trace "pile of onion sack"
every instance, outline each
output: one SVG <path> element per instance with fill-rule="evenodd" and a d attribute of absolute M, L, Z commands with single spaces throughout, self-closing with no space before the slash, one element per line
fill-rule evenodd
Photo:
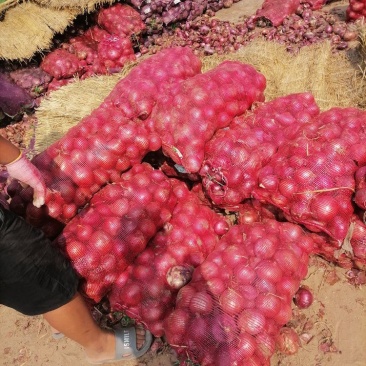
<path fill-rule="evenodd" d="M 280 222 L 268 219 L 262 222 L 255 222 L 251 224 L 233 226 L 221 239 L 217 246 L 201 265 L 194 269 L 191 282 L 178 292 L 175 309 L 171 311 L 164 324 L 167 341 L 182 355 L 203 366 L 260 365 L 270 365 L 269 360 L 275 350 L 275 339 L 281 327 L 292 318 L 292 299 L 307 272 L 309 255 L 313 250 L 313 241 L 300 226 L 286 222 Z"/>
<path fill-rule="evenodd" d="M 62 233 L 56 240 L 57 246 L 64 250 L 77 272 L 83 280 L 82 287 L 84 293 L 91 299 L 98 303 L 116 284 L 116 280 L 120 275 L 134 260 L 139 253 L 143 252 L 148 242 L 167 221 L 171 218 L 177 199 L 173 192 L 171 182 L 161 171 L 153 169 L 151 165 L 144 163 L 134 165 L 129 171 L 123 174 L 118 182 L 107 185 L 94 195 L 86 208 L 67 224 Z M 137 294 L 129 294 L 138 301 Z M 128 303 L 127 294 L 124 300 Z M 154 278 L 154 274 L 150 278 Z"/>
<path fill-rule="evenodd" d="M 349 0 L 349 5 L 346 10 L 347 18 L 348 21 L 353 21 L 357 20 L 366 16 L 366 1 L 364 0 Z"/>
<path fill-rule="evenodd" d="M 33 206 L 31 190 L 27 195 L 21 193 L 22 189 L 12 189 L 8 192 L 12 199 L 11 205 L 15 211 L 40 228 L 39 222 L 43 223 L 48 216 L 64 223 L 69 221 L 90 199 L 102 186 L 119 178 L 120 174 L 128 169 L 135 163 L 140 163 L 147 152 L 158 150 L 161 146 L 161 140 L 158 134 L 150 129 L 143 121 L 151 112 L 157 97 L 171 83 L 177 83 L 186 78 L 193 76 L 201 71 L 201 62 L 189 48 L 176 47 L 164 50 L 142 62 L 117 84 L 105 101 L 89 115 L 83 118 L 77 125 L 72 128 L 60 139 L 32 159 L 33 164 L 40 170 L 46 182 L 48 189 L 45 206 L 38 209 Z M 27 215 L 28 206 L 32 206 L 31 216 Z"/>
<path fill-rule="evenodd" d="M 170 84 L 169 91 L 158 97 L 156 106 L 150 117 L 153 129 L 160 134 L 163 146 L 163 152 L 190 173 L 196 173 L 200 170 L 204 157 L 205 144 L 211 139 L 217 130 L 227 127 L 234 117 L 241 115 L 256 101 L 264 101 L 264 91 L 266 84 L 264 76 L 256 71 L 252 66 L 235 61 L 225 61 L 213 69 L 203 74 L 199 74 L 178 84 Z"/>
<path fill-rule="evenodd" d="M 225 218 L 214 211 L 210 207 L 205 205 L 194 192 L 190 191 L 184 183 L 178 180 L 171 179 L 174 193 L 177 198 L 177 203 L 172 213 L 171 218 L 149 243 L 147 247 L 124 272 L 121 272 L 112 287 L 112 291 L 108 296 L 110 305 L 112 310 L 121 310 L 131 317 L 143 323 L 154 335 L 159 337 L 164 334 L 164 321 L 167 315 L 174 307 L 177 291 L 191 280 L 193 269 L 200 265 L 216 246 L 219 240 L 219 236 L 228 231 L 229 225 Z"/>
<path fill-rule="evenodd" d="M 136 60 L 131 39 L 131 37 L 139 34 L 145 29 L 145 25 L 139 13 L 129 5 L 118 3 L 108 8 L 102 8 L 96 15 L 96 19 L 97 25 L 91 27 L 84 33 L 72 38 L 57 49 L 48 54 L 43 60 L 40 67 L 55 79 L 49 84 L 49 90 L 53 90 L 60 86 L 72 81 L 74 76 L 78 76 L 82 79 L 92 75 L 106 74 L 113 73 L 120 71 L 126 62 Z"/>
<path fill-rule="evenodd" d="M 219 130 L 206 145 L 205 150 L 204 160 L 199 173 L 202 178 L 203 185 L 206 193 L 214 204 L 226 208 L 235 207 L 246 198 L 250 198 L 254 188 L 258 186 L 258 182 L 260 169 L 267 164 L 272 156 L 282 144 L 293 139 L 305 123 L 309 123 L 319 112 L 319 108 L 310 92 L 309 93 L 291 94 L 257 106 L 251 109 L 251 113 L 234 118 L 228 128 Z"/>

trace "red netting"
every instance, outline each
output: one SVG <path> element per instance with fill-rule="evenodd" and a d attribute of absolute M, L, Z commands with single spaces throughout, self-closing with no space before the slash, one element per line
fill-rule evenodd
<path fill-rule="evenodd" d="M 291 305 L 293 296 L 299 287 L 301 280 L 307 275 L 308 256 L 313 247 L 313 241 L 298 225 L 270 220 L 264 222 L 234 226 L 221 239 L 219 244 L 203 263 L 194 270 L 191 282 L 179 291 L 175 308 L 168 316 L 164 325 L 167 340 L 183 358 L 187 357 L 203 366 L 262 365 L 269 365 L 269 360 L 275 349 L 275 338 L 282 326 L 289 321 L 292 315 Z"/>
<path fill-rule="evenodd" d="M 272 155 L 277 151 L 278 147 L 293 139 L 305 123 L 309 123 L 312 119 L 319 114 L 319 109 L 311 93 L 300 93 L 278 98 L 270 102 L 266 102 L 259 105 L 254 110 L 234 119 L 227 129 L 219 130 L 205 146 L 205 157 L 200 172 L 206 193 L 214 204 L 225 207 L 236 206 L 245 199 L 250 197 L 253 189 L 258 185 L 258 174 L 260 169 L 267 164 Z"/>
<path fill-rule="evenodd" d="M 353 211 L 351 200 L 355 185 L 354 178 L 354 173 L 356 169 L 355 163 L 348 157 L 332 151 L 331 144 L 320 139 L 311 139 L 303 135 L 292 142 L 282 146 L 272 158 L 269 164 L 259 172 L 259 187 L 254 189 L 253 196 L 257 198 L 273 204 L 283 210 L 287 220 L 303 224 L 312 231 L 321 231 L 325 232 L 337 240 L 343 240 L 347 233 Z"/>
<path fill-rule="evenodd" d="M 172 186 L 168 178 L 161 172 L 144 163 L 134 165 L 129 172 L 123 174 L 118 183 L 107 185 L 94 195 L 88 206 L 83 210 L 67 224 L 62 233 L 56 240 L 56 244 L 64 250 L 77 272 L 83 280 L 82 289 L 89 298 L 97 302 L 109 291 L 119 275 L 133 262 L 137 255 L 144 250 L 148 242 L 156 233 L 170 218 L 177 200 L 172 191 Z"/>
<path fill-rule="evenodd" d="M 201 62 L 189 48 L 178 47 L 165 50 L 154 56 L 142 62 L 132 70 L 130 74 L 120 81 L 101 105 L 74 127 L 67 132 L 65 136 L 50 146 L 31 161 L 40 170 L 46 182 L 48 193 L 45 206 L 38 212 L 46 220 L 47 215 L 62 222 L 68 222 L 104 184 L 115 181 L 123 171 L 129 169 L 133 164 L 140 163 L 147 152 L 158 150 L 161 146 L 160 136 L 138 117 L 145 118 L 150 114 L 159 94 L 169 83 L 179 81 L 192 76 L 200 71 Z M 31 197 L 24 205 L 31 204 Z"/>
<path fill-rule="evenodd" d="M 157 104 L 151 116 L 151 121 L 156 131 L 160 133 L 163 143 L 163 151 L 177 163 L 181 165 L 190 173 L 198 172 L 203 160 L 205 143 L 211 139 L 216 130 L 228 126 L 232 119 L 245 111 L 255 102 L 264 100 L 263 92 L 265 87 L 265 78 L 252 67 L 239 62 L 225 61 L 215 68 L 203 74 L 199 74 L 182 82 L 171 86 L 169 92 L 165 93 L 158 98 Z"/>
<path fill-rule="evenodd" d="M 100 10 L 97 15 L 97 22 L 99 26 L 109 32 L 110 34 L 128 37 L 134 34 L 138 34 L 146 28 L 145 24 L 142 20 L 140 14 L 135 9 L 128 5 L 118 3 L 114 5 Z"/>
<path fill-rule="evenodd" d="M 280 1 L 274 0 L 265 0 L 263 4 L 261 9 L 257 10 L 255 14 L 256 19 L 264 18 L 270 21 L 273 26 L 277 26 L 281 25 L 284 19 L 289 15 L 295 13 L 301 2 L 300 0 L 284 0 Z"/>
<path fill-rule="evenodd" d="M 364 18 L 366 15 L 366 4 L 365 0 L 349 0 L 349 5 L 346 10 L 347 20 L 350 21 L 356 21 L 357 19 Z"/>
<path fill-rule="evenodd" d="M 144 324 L 154 335 L 159 337 L 164 334 L 163 322 L 168 312 L 174 307 L 176 295 L 179 289 L 190 281 L 193 269 L 199 265 L 215 247 L 219 240 L 219 234 L 229 227 L 225 219 L 203 204 L 195 194 L 190 192 L 183 183 L 175 186 L 174 191 L 177 196 L 178 200 L 173 212 L 171 220 L 165 224 L 164 229 L 156 234 L 142 254 L 137 257 L 127 270 L 119 275 L 108 298 L 112 310 L 123 311 L 132 318 Z"/>

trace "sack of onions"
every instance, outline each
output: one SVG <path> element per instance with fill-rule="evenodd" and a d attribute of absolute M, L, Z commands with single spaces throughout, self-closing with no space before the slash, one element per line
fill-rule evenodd
<path fill-rule="evenodd" d="M 219 130 L 205 146 L 205 154 L 200 173 L 206 193 L 214 204 L 225 207 L 236 206 L 245 199 L 250 197 L 253 189 L 258 185 L 258 174 L 260 169 L 267 164 L 271 157 L 283 143 L 293 139 L 304 123 L 308 123 L 319 114 L 319 109 L 311 93 L 300 93 L 281 97 L 269 102 L 263 102 L 244 115 L 234 119 L 227 129 Z"/>
<path fill-rule="evenodd" d="M 177 200 L 172 191 L 172 185 L 162 172 L 153 169 L 148 163 L 134 165 L 127 173 L 123 174 L 119 182 L 107 185 L 94 195 L 87 208 L 83 210 L 67 224 L 62 233 L 55 241 L 70 259 L 74 268 L 83 280 L 82 289 L 89 298 L 97 302 L 108 292 L 120 273 L 124 271 L 145 248 L 148 242 L 156 233 L 170 218 Z"/>
<path fill-rule="evenodd" d="M 206 73 L 196 75 L 178 84 L 171 85 L 169 91 L 159 96 L 156 106 L 150 117 L 151 123 L 162 138 L 164 153 L 186 169 L 190 173 L 198 172 L 203 161 L 205 144 L 211 139 L 216 130 L 228 126 L 234 117 L 243 113 L 255 102 L 264 100 L 263 92 L 266 84 L 264 76 L 256 71 L 252 66 L 233 61 L 226 61 Z"/>
<path fill-rule="evenodd" d="M 129 37 L 133 35 L 137 35 L 141 33 L 146 27 L 140 16 L 139 12 L 127 4 L 122 4 L 118 3 L 114 5 L 107 8 L 103 8 L 98 12 L 96 16 L 97 24 L 103 29 L 109 32 L 110 34 L 125 37 Z"/>
<path fill-rule="evenodd" d="M 253 190 L 253 197 L 272 204 L 283 210 L 285 217 L 290 221 L 305 225 L 310 231 L 327 233 L 330 237 L 341 241 L 346 237 L 353 212 L 352 197 L 355 187 L 355 181 L 354 174 L 356 170 L 356 164 L 346 150 L 341 149 L 342 143 L 335 139 L 328 139 L 325 133 L 327 126 L 316 122 L 304 125 L 297 138 L 281 146 L 271 160 L 259 173 L 259 185 Z"/>
<path fill-rule="evenodd" d="M 177 82 L 194 75 L 200 71 L 201 63 L 189 48 L 176 47 L 161 52 L 140 63 L 124 78 L 118 83 L 102 104 L 70 130 L 60 139 L 34 158 L 32 162 L 41 172 L 48 188 L 48 194 L 46 200 L 46 210 L 37 210 L 37 219 L 48 221 L 47 217 L 52 217 L 64 223 L 76 215 L 78 209 L 84 206 L 94 194 L 105 184 L 119 178 L 120 173 L 130 168 L 134 163 L 140 163 L 147 152 L 158 150 L 161 146 L 161 140 L 159 136 L 148 124 L 138 123 L 137 117 L 144 119 L 150 114 L 158 94 L 163 92 L 169 83 Z M 30 197 L 23 205 L 31 204 L 32 199 Z"/>
<path fill-rule="evenodd" d="M 200 266 L 194 269 L 191 282 L 185 286 L 178 292 L 175 309 L 170 312 L 164 324 L 167 342 L 175 348 L 182 358 L 188 357 L 203 366 L 260 365 L 269 365 L 269 360 L 275 350 L 275 340 L 280 328 L 289 321 L 292 315 L 291 305 L 293 297 L 307 273 L 309 254 L 313 249 L 313 241 L 299 225 L 279 222 L 274 219 L 250 224 L 232 226 L 222 238 L 215 249 Z"/>
<path fill-rule="evenodd" d="M 127 118 L 138 118 L 144 120 L 150 115 L 157 101 L 158 96 L 165 93 L 169 85 L 178 83 L 201 72 L 201 61 L 192 51 L 189 47 L 174 47 L 165 49 L 141 62 L 129 72 L 129 74 L 118 83 L 104 101 L 108 105 L 115 105 Z"/>
<path fill-rule="evenodd" d="M 366 1 L 364 0 L 349 0 L 349 5 L 346 10 L 347 20 L 350 21 L 355 21 L 366 16 Z"/>
<path fill-rule="evenodd" d="M 111 309 L 115 311 L 123 311 L 132 318 L 144 324 L 155 336 L 160 337 L 164 334 L 163 322 L 168 312 L 174 308 L 176 295 L 179 289 L 186 285 L 191 279 L 193 269 L 203 262 L 206 257 L 212 252 L 219 240 L 219 236 L 228 230 L 229 226 L 224 218 L 202 203 L 198 197 L 188 189 L 184 183 L 175 182 L 172 189 L 177 197 L 177 203 L 173 211 L 171 220 L 165 224 L 163 229 L 159 231 L 149 243 L 143 253 L 139 254 L 132 264 L 123 272 L 117 278 L 108 297 Z"/>
<path fill-rule="evenodd" d="M 271 23 L 272 25 L 276 27 L 281 25 L 286 17 L 296 13 L 302 13 L 305 9 L 305 11 L 309 11 L 306 9 L 316 10 L 320 9 L 326 4 L 327 0 L 308 0 L 304 1 L 300 0 L 286 0 L 279 2 L 276 0 L 265 0 L 261 8 L 256 12 L 255 16 L 255 20 L 265 19 Z"/>

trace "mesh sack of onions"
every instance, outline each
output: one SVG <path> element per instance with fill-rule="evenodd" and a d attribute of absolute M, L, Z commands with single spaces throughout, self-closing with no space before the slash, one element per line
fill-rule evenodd
<path fill-rule="evenodd" d="M 127 62 L 136 60 L 130 36 L 139 34 L 145 29 L 145 25 L 142 20 L 139 13 L 131 7 L 125 4 L 117 4 L 108 8 L 102 9 L 96 15 L 97 21 L 97 25 L 90 28 L 83 34 L 76 37 L 71 38 L 69 42 L 65 42 L 62 47 L 48 54 L 43 60 L 41 64 L 42 69 L 57 79 L 68 79 L 79 75 L 82 79 L 97 74 L 105 74 L 118 72 Z"/>
<path fill-rule="evenodd" d="M 144 324 L 154 335 L 159 337 L 164 334 L 163 322 L 168 312 L 174 308 L 177 291 L 190 281 L 193 269 L 203 262 L 207 255 L 212 252 L 219 240 L 219 236 L 228 230 L 229 226 L 225 219 L 207 206 L 203 205 L 199 198 L 186 187 L 184 183 L 173 183 L 173 190 L 178 199 L 170 221 L 165 224 L 164 228 L 155 235 L 146 248 L 123 273 L 118 276 L 108 297 L 110 305 L 112 310 L 123 311 L 132 318 Z"/>
<path fill-rule="evenodd" d="M 299 225 L 286 222 L 282 223 L 275 220 L 268 220 L 250 224 L 232 226 L 227 234 L 222 237 L 217 247 L 193 273 L 192 280 L 178 292 L 175 309 L 167 316 L 164 326 L 167 340 L 183 358 L 187 357 L 203 366 L 259 365 L 270 365 L 269 359 L 275 350 L 275 338 L 281 327 L 289 321 L 292 315 L 292 299 L 307 271 L 309 254 L 313 249 L 313 241 Z"/>
<path fill-rule="evenodd" d="M 71 39 L 69 43 L 65 43 L 62 47 L 53 51 L 43 58 L 40 68 L 52 76 L 57 80 L 65 80 L 72 81 L 73 77 L 77 76 L 84 79 L 93 75 L 99 75 L 115 73 L 121 70 L 127 62 L 136 60 L 136 58 L 131 40 L 127 37 L 116 35 L 111 35 L 106 32 L 104 37 L 99 42 L 89 36 L 90 32 Z"/>
<path fill-rule="evenodd" d="M 44 177 L 48 191 L 46 206 L 38 210 L 31 208 L 38 221 L 46 221 L 48 217 L 54 218 L 62 222 L 66 222 L 76 215 L 78 209 L 84 206 L 95 192 L 106 183 L 118 179 L 119 174 L 129 168 L 134 164 L 140 162 L 147 152 L 158 150 L 161 146 L 160 136 L 148 126 L 141 122 L 137 117 L 144 118 L 151 112 L 158 94 L 162 92 L 167 83 L 175 82 L 194 75 L 200 71 L 201 63 L 189 48 L 176 47 L 159 53 L 140 63 L 124 78 L 119 82 L 102 104 L 70 130 L 64 136 L 31 160 L 41 172 Z M 24 195 L 23 214 L 32 200 L 30 195 Z M 19 208 L 22 200 L 18 191 L 13 195 L 17 197 L 14 202 Z"/>
<path fill-rule="evenodd" d="M 96 16 L 97 24 L 111 34 L 121 36 L 128 37 L 133 35 L 137 35 L 143 31 L 146 27 L 140 16 L 139 12 L 130 6 L 126 4 L 118 3 L 114 5 L 100 10 L 99 11 Z"/>
<path fill-rule="evenodd" d="M 331 152 L 335 152 L 339 154 L 349 156 L 357 164 L 357 170 L 355 174 L 355 192 L 354 201 L 359 208 L 366 209 L 366 191 L 365 187 L 366 175 L 366 135 L 365 131 L 366 123 L 366 115 L 365 111 L 355 108 L 333 108 L 320 114 L 316 122 L 319 127 L 317 131 L 317 137 L 324 139 L 331 144 L 330 148 Z M 336 169 L 342 169 L 340 166 Z"/>
<path fill-rule="evenodd" d="M 116 85 L 104 102 L 108 105 L 113 105 L 120 109 L 124 115 L 130 118 L 135 118 L 146 119 L 152 111 L 160 94 L 165 94 L 168 86 L 173 83 L 177 83 L 188 78 L 190 78 L 201 72 L 201 61 L 193 52 L 189 47 L 173 47 L 161 51 L 155 55 L 145 60 L 131 70 L 129 74 Z"/>
<path fill-rule="evenodd" d="M 82 291 L 91 299 L 97 302 L 108 292 L 118 277 L 134 260 L 138 254 L 145 250 L 147 243 L 170 218 L 177 200 L 172 191 L 172 186 L 168 178 L 161 172 L 152 168 L 148 163 L 134 165 L 127 173 L 123 174 L 119 182 L 105 186 L 91 198 L 89 205 L 68 223 L 55 242 L 71 260 L 73 266 L 82 279 Z"/>
<path fill-rule="evenodd" d="M 275 0 L 265 0 L 261 8 L 256 11 L 255 16 L 255 20 L 259 19 L 264 18 L 271 22 L 272 25 L 276 27 L 282 24 L 283 20 L 288 16 L 295 13 L 297 9 L 300 5 L 300 0 L 287 0 L 279 2 Z"/>
<path fill-rule="evenodd" d="M 353 212 L 352 197 L 355 187 L 354 174 L 356 170 L 356 163 L 343 151 L 338 150 L 338 146 L 317 135 L 320 130 L 315 122 L 304 128 L 296 139 L 281 146 L 271 160 L 259 173 L 259 185 L 253 191 L 254 197 L 274 205 L 282 210 L 289 221 L 304 224 L 310 231 L 327 233 L 330 237 L 341 241 L 346 237 Z"/>
<path fill-rule="evenodd" d="M 260 168 L 267 164 L 271 157 L 283 143 L 293 139 L 304 123 L 308 123 L 319 114 L 319 109 L 311 93 L 300 93 L 278 98 L 272 101 L 260 104 L 242 116 L 235 118 L 228 128 L 217 131 L 211 140 L 206 144 L 204 160 L 200 172 L 205 191 L 214 204 L 225 207 L 235 206 L 245 199 L 250 197 L 252 191 L 258 184 L 258 175 Z"/>
<path fill-rule="evenodd" d="M 255 102 L 264 100 L 263 92 L 266 85 L 266 81 L 263 75 L 259 73 L 249 65 L 233 61 L 226 61 L 206 73 L 196 75 L 178 84 L 171 85 L 169 91 L 159 97 L 155 108 L 150 118 L 155 130 L 161 135 L 163 146 L 163 152 L 178 164 L 183 166 L 187 172 L 192 173 L 198 172 L 203 161 L 205 144 L 211 139 L 216 130 L 228 126 L 234 117 L 240 115 Z"/>
<path fill-rule="evenodd" d="M 350 21 L 355 21 L 366 16 L 366 1 L 364 0 L 349 0 L 349 5 L 346 10 L 347 20 Z"/>
<path fill-rule="evenodd" d="M 136 163 L 140 163 L 145 154 L 149 151 L 160 149 L 160 140 L 157 134 L 148 131 L 144 126 L 124 117 L 119 109 L 99 107 L 77 125 L 69 130 L 64 137 L 54 143 L 32 159 L 33 164 L 40 170 L 47 186 L 46 206 L 37 212 L 45 214 L 44 218 L 49 216 L 65 223 L 75 216 L 79 208 L 83 207 L 96 192 L 106 183 L 115 181 L 121 173 Z M 27 204 L 32 205 L 30 197 Z"/>
<path fill-rule="evenodd" d="M 360 109 L 350 107 L 348 108 L 331 108 L 330 110 L 323 112 L 316 118 L 315 122 L 317 126 L 316 134 L 316 138 L 320 138 L 330 143 L 330 152 L 348 156 L 357 164 L 357 170 L 355 174 L 355 193 L 353 200 L 359 208 L 366 209 L 366 191 L 365 187 L 366 175 L 366 135 L 365 131 L 366 123 L 366 112 Z M 315 132 L 304 131 L 309 135 Z M 341 169 L 342 174 L 342 167 L 336 167 L 333 169 Z"/>

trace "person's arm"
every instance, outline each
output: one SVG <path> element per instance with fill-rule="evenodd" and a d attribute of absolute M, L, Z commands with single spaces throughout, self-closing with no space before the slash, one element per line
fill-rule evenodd
<path fill-rule="evenodd" d="M 16 146 L 6 139 L 0 136 L 0 164 L 5 165 L 10 176 L 32 187 L 34 191 L 33 203 L 37 208 L 43 205 L 45 201 L 46 191 L 46 187 L 43 179 L 39 171 Z"/>

